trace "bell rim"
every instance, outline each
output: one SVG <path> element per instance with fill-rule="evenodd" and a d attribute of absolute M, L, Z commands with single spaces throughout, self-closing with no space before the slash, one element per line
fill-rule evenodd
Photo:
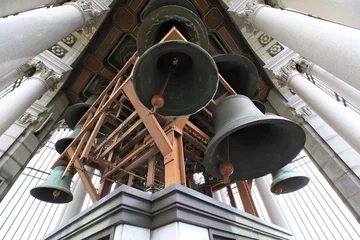
<path fill-rule="evenodd" d="M 284 191 L 279 194 L 284 194 L 296 191 L 301 189 L 307 185 L 310 181 L 310 178 L 303 174 L 297 173 L 296 171 L 296 174 L 292 173 L 288 173 L 281 175 L 285 178 L 287 178 L 287 180 L 296 178 L 301 180 L 300 185 L 291 191 Z M 279 182 L 280 184 L 280 179 L 278 178 L 274 178 L 272 182 L 270 188 L 271 192 L 274 193 L 275 193 L 275 189 L 274 189 Z"/>
<path fill-rule="evenodd" d="M 67 108 L 64 113 L 64 118 L 65 122 L 69 128 L 71 128 L 73 131 L 77 124 L 77 122 L 82 118 L 77 119 L 76 123 L 75 121 L 74 123 L 73 120 L 71 117 L 75 111 L 76 112 L 80 110 L 78 109 L 88 108 L 88 109 L 93 105 L 86 103 L 79 103 L 72 105 Z"/>
<path fill-rule="evenodd" d="M 200 18 L 194 13 L 186 8 L 178 6 L 172 5 L 170 6 L 164 6 L 157 9 L 151 12 L 144 20 L 140 26 L 137 36 L 136 47 L 137 45 L 137 51 L 139 56 L 143 55 L 147 50 L 159 42 L 153 43 L 148 47 L 146 43 L 147 37 L 147 32 L 149 32 L 149 28 L 153 25 L 151 19 L 153 19 L 155 15 L 160 15 L 160 17 L 164 16 L 171 15 L 171 12 L 166 12 L 167 9 L 174 10 L 177 12 L 172 14 L 178 14 L 181 18 L 181 13 L 190 18 L 192 22 L 197 30 L 196 32 L 201 33 L 201 32 L 206 33 L 206 36 L 199 36 L 199 44 L 193 43 L 200 46 L 206 50 L 209 48 L 209 42 L 207 30 L 204 24 Z M 161 14 L 159 13 L 166 11 Z M 138 40 L 141 39 L 141 41 Z"/>
<path fill-rule="evenodd" d="M 184 4 L 183 6 L 179 5 L 171 4 L 170 2 L 171 6 L 180 6 L 185 8 L 191 11 L 197 15 L 199 18 L 200 16 L 200 15 L 197 9 L 196 8 L 190 1 L 186 0 L 187 1 L 181 1 L 181 3 L 186 2 L 189 4 Z M 145 7 L 144 12 L 142 17 L 143 17 L 142 21 L 143 20 L 150 14 L 157 9 L 150 10 L 152 9 L 148 8 Z M 167 4 L 163 6 L 169 5 L 168 3 L 164 3 Z M 147 4 L 151 4 L 151 0 L 150 2 Z M 184 5 L 188 5 L 187 7 Z M 154 0 L 153 0 L 154 2 L 156 1 Z M 160 7 L 162 7 L 161 5 Z"/>
<path fill-rule="evenodd" d="M 59 187 L 62 192 L 66 193 L 69 197 L 66 201 L 58 201 L 60 202 L 52 201 L 48 201 L 47 198 L 41 197 L 43 195 L 38 195 L 35 197 L 36 192 L 42 189 L 54 189 L 53 186 L 49 185 L 44 182 L 44 183 L 31 189 L 30 192 L 31 195 L 35 198 L 41 201 L 58 204 L 71 202 L 73 199 L 73 195 L 71 191 L 62 187 Z"/>
<path fill-rule="evenodd" d="M 305 134 L 300 126 L 293 122 L 285 118 L 279 117 L 275 115 L 257 115 L 243 118 L 232 122 L 223 127 L 222 127 L 220 131 L 216 131 L 215 135 L 208 145 L 208 146 L 205 152 L 204 160 L 204 164 L 210 164 L 210 161 L 213 157 L 215 151 L 218 145 L 227 137 L 233 133 L 246 127 L 267 123 L 271 123 L 275 122 L 284 126 L 285 123 L 292 127 L 292 133 L 295 129 L 297 137 L 293 137 L 294 139 L 298 139 L 297 144 L 299 146 L 297 154 L 293 154 L 295 158 L 302 149 L 305 143 L 306 138 Z M 276 166 L 261 172 L 253 175 L 252 177 L 248 177 L 249 173 L 241 178 L 242 179 L 236 179 L 236 181 L 253 179 L 264 176 L 273 172 L 285 166 L 293 160 L 292 158 L 288 160 L 279 161 Z M 217 168 L 217 173 L 208 172 L 215 177 L 223 177 Z M 236 96 L 229 96 L 234 98 Z M 223 132 L 225 134 L 220 134 Z M 231 174 L 230 179 L 231 181 Z M 268 121 L 271 120 L 271 122 Z"/>
<path fill-rule="evenodd" d="M 257 77 L 248 81 L 250 86 L 246 92 L 246 93 L 237 92 L 237 94 L 246 96 L 251 99 L 252 98 L 253 98 L 256 92 L 259 75 L 257 69 L 255 65 L 252 61 L 245 57 L 241 55 L 237 54 L 217 54 L 213 56 L 213 58 L 217 66 L 222 63 L 227 64 L 231 63 L 236 64 L 236 63 L 243 64 L 248 68 L 257 73 Z M 221 75 L 220 71 L 219 72 Z"/>
<path fill-rule="evenodd" d="M 179 40 L 170 40 L 168 41 L 162 42 L 150 47 L 138 61 L 135 67 L 133 77 L 133 83 L 136 95 L 143 105 L 149 109 L 151 108 L 151 106 L 143 102 L 141 97 L 138 95 L 138 91 L 136 91 L 137 87 L 138 84 L 136 82 L 137 74 L 141 68 L 144 63 L 142 62 L 146 60 L 146 55 L 147 55 L 151 56 L 153 51 L 158 53 L 160 56 L 160 52 L 156 50 L 158 48 L 162 49 L 162 46 L 165 45 L 175 44 L 182 45 L 184 46 L 189 45 L 199 50 L 198 54 L 200 53 L 207 57 L 209 59 L 209 63 L 211 63 L 216 71 L 216 85 L 212 95 L 206 103 L 204 101 L 203 107 L 194 111 L 189 111 L 184 114 L 180 115 L 164 115 L 160 112 L 166 108 L 162 108 L 158 109 L 156 113 L 163 116 L 170 118 L 174 118 L 184 116 L 196 114 L 206 107 L 212 100 L 215 95 L 218 88 L 219 83 L 218 78 L 218 74 L 216 65 L 211 56 L 207 51 L 200 46 L 191 42 Z M 214 80 L 215 78 L 215 73 L 214 75 Z"/>
<path fill-rule="evenodd" d="M 55 144 L 55 150 L 60 154 L 62 154 L 70 143 L 76 138 L 71 137 L 67 137 L 65 138 L 59 139 Z M 65 148 L 61 145 L 66 145 L 67 141 L 68 142 L 67 146 Z"/>

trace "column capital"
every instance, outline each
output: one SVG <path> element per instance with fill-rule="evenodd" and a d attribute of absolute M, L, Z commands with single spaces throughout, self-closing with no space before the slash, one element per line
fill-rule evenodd
<path fill-rule="evenodd" d="M 299 72 L 303 74 L 303 73 L 307 73 L 311 72 L 309 71 L 314 64 L 314 63 L 311 62 L 303 57 L 299 56 L 299 57 L 294 59 L 295 63 L 296 63 L 296 67 Z"/>
<path fill-rule="evenodd" d="M 58 74 L 54 72 L 54 70 L 48 67 L 41 61 L 39 61 L 31 63 L 34 64 L 36 68 L 36 72 L 35 73 L 32 77 L 42 81 L 47 89 L 53 91 L 57 88 L 57 84 L 61 79 L 61 75 Z"/>
<path fill-rule="evenodd" d="M 280 81 L 280 85 L 284 85 L 283 86 L 287 85 L 292 78 L 292 77 L 297 75 L 301 75 L 301 73 L 297 70 L 296 65 L 297 64 L 295 60 L 293 59 L 291 59 L 285 66 L 281 67 L 281 69 L 276 72 L 275 73 L 276 78 Z"/>
<path fill-rule="evenodd" d="M 243 1 L 238 1 L 230 7 L 228 11 L 234 13 L 241 18 L 244 25 L 245 25 L 246 31 L 252 33 L 257 28 L 254 24 L 254 17 L 255 19 L 257 13 L 261 8 L 265 7 L 269 7 L 269 6 L 262 4 L 261 4 L 259 0 L 241 0 Z"/>
<path fill-rule="evenodd" d="M 92 32 L 92 28 L 97 22 L 102 13 L 102 11 L 96 8 L 95 7 L 93 3 L 89 0 L 79 0 L 76 2 L 71 2 L 63 4 L 65 5 L 70 5 L 76 7 L 81 13 L 83 17 L 83 26 L 84 30 L 87 34 Z"/>

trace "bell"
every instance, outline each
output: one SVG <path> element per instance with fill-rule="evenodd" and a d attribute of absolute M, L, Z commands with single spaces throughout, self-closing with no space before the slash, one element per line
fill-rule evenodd
<path fill-rule="evenodd" d="M 257 107 L 258 110 L 264 114 L 265 114 L 266 110 L 265 105 L 260 101 L 256 100 L 252 100 L 253 104 Z"/>
<path fill-rule="evenodd" d="M 309 178 L 305 175 L 299 173 L 289 164 L 284 167 L 280 169 L 273 173 L 272 172 L 272 176 L 273 180 L 271 184 L 271 192 L 278 195 L 279 194 L 283 194 L 293 192 L 298 190 L 306 186 L 309 182 Z"/>
<path fill-rule="evenodd" d="M 254 64 L 250 60 L 243 56 L 234 54 L 224 54 L 220 55 L 217 55 L 213 58 L 218 68 L 219 73 L 235 91 L 237 94 L 244 95 L 250 98 L 254 97 L 256 91 L 258 80 L 258 72 Z M 215 100 L 225 93 L 227 90 L 220 84 L 219 88 L 215 96 Z"/>
<path fill-rule="evenodd" d="M 191 42 L 198 45 L 207 50 L 209 45 L 208 33 L 201 19 L 192 11 L 182 6 L 171 5 L 169 6 L 164 6 L 152 11 L 144 20 L 140 26 L 137 36 L 137 46 L 138 54 L 141 56 L 147 49 L 161 41 L 162 38 L 175 26 L 180 33 L 185 37 L 187 41 Z M 185 3 L 187 1 L 181 0 Z"/>
<path fill-rule="evenodd" d="M 254 179 L 271 173 L 283 167 L 294 159 L 302 149 L 305 143 L 305 134 L 301 127 L 291 121 L 281 117 L 273 115 L 265 115 L 258 110 L 248 97 L 240 95 L 233 95 L 225 98 L 216 105 L 213 114 L 213 119 L 215 127 L 215 135 L 210 142 L 205 153 L 204 164 L 208 173 L 220 179 L 226 179 L 229 177 L 231 181 L 236 181 Z"/>
<path fill-rule="evenodd" d="M 158 44 L 150 48 L 138 61 L 134 69 L 133 82 L 135 91 L 140 101 L 149 109 L 161 115 L 171 117 L 175 117 L 194 114 L 204 108 L 211 100 L 216 92 L 218 85 L 218 74 L 216 65 L 211 56 L 203 49 L 197 45 L 190 42 L 182 41 L 167 41 Z"/>
<path fill-rule="evenodd" d="M 92 95 L 83 103 L 78 103 L 71 106 L 66 109 L 64 113 L 64 118 L 67 125 L 72 129 L 74 129 L 74 128 L 78 122 L 85 114 L 92 105 L 95 102 L 99 95 Z"/>
<path fill-rule="evenodd" d="M 195 6 L 188 0 L 153 0 L 149 2 L 145 8 L 142 17 L 142 19 L 144 19 L 152 12 L 157 9 L 161 7 L 168 6 L 172 5 L 177 6 L 183 7 L 198 15 L 200 17 L 198 12 Z"/>
<path fill-rule="evenodd" d="M 59 166 L 54 168 L 49 176 L 45 182 L 38 186 L 30 190 L 30 194 L 34 197 L 42 201 L 53 203 L 67 203 L 73 200 L 73 196 L 70 190 L 70 185 L 75 172 L 73 169 L 70 170 L 68 175 L 62 180 L 61 177 L 65 170 L 67 166 Z"/>
<path fill-rule="evenodd" d="M 81 129 L 83 125 L 80 125 L 76 126 L 70 136 L 68 137 L 63 138 L 59 140 L 55 143 L 55 147 L 56 151 L 60 154 L 62 154 L 64 151 L 70 144 L 80 132 Z"/>

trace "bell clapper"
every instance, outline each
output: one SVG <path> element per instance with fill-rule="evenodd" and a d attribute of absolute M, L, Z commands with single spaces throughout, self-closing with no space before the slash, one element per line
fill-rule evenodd
<path fill-rule="evenodd" d="M 57 190 L 54 190 L 53 193 L 54 200 L 58 198 L 60 195 L 61 191 Z"/>
<path fill-rule="evenodd" d="M 277 187 L 275 190 L 275 194 L 278 195 L 282 193 L 283 191 L 284 190 L 280 187 Z"/>
<path fill-rule="evenodd" d="M 224 177 L 223 183 L 226 184 L 228 184 L 230 180 L 229 177 L 234 171 L 234 168 L 232 163 L 230 162 L 229 157 L 229 138 L 226 138 L 225 149 L 225 159 L 219 166 L 219 170 L 220 172 Z"/>
<path fill-rule="evenodd" d="M 167 77 L 161 90 L 159 94 L 154 95 L 151 100 L 151 105 L 152 103 L 153 107 L 150 111 L 150 115 L 151 114 L 155 113 L 158 108 L 162 108 L 164 106 L 165 102 L 163 95 L 164 92 L 171 76 L 175 69 L 179 61 L 175 58 L 174 58 L 169 68 L 170 69 Z"/>

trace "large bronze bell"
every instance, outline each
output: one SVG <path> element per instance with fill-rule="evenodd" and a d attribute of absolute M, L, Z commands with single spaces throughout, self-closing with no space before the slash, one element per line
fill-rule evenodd
<path fill-rule="evenodd" d="M 258 80 L 258 72 L 254 64 L 250 60 L 243 56 L 234 54 L 223 54 L 214 56 L 214 60 L 218 68 L 219 73 L 235 91 L 237 94 L 244 95 L 250 98 L 254 97 L 256 91 Z M 214 99 L 216 99 L 225 93 L 227 90 L 220 84 L 219 88 L 216 94 Z"/>
<path fill-rule="evenodd" d="M 175 117 L 194 114 L 204 108 L 211 100 L 216 92 L 218 85 L 218 74 L 216 65 L 211 56 L 203 49 L 197 45 L 190 42 L 182 41 L 168 41 L 158 44 L 150 48 L 138 61 L 134 70 L 133 81 L 135 91 L 139 99 L 148 109 L 152 109 L 157 113 L 164 116 Z"/>
<path fill-rule="evenodd" d="M 64 113 L 64 118 L 67 125 L 72 129 L 74 129 L 79 120 L 81 119 L 92 105 L 95 102 L 99 95 L 92 95 L 83 103 L 78 103 L 71 106 L 66 109 Z"/>
<path fill-rule="evenodd" d="M 80 132 L 83 125 L 79 125 L 75 127 L 73 131 L 69 137 L 67 137 L 60 139 L 55 143 L 55 147 L 56 151 L 60 154 L 62 154 L 64 151 L 70 144 Z"/>
<path fill-rule="evenodd" d="M 172 5 L 175 6 L 179 6 L 185 8 L 198 15 L 199 17 L 199 14 L 195 6 L 188 0 L 151 0 L 147 5 L 144 10 L 142 17 L 144 19 L 152 12 L 157 9 L 164 6 L 168 6 Z"/>
<path fill-rule="evenodd" d="M 171 28 L 175 26 L 188 41 L 196 44 L 207 50 L 209 45 L 208 33 L 201 19 L 193 12 L 185 7 L 173 5 L 169 5 L 158 8 L 154 10 L 145 18 L 140 27 L 137 36 L 137 46 L 138 54 L 141 56 L 147 49 L 156 44 L 168 33 Z"/>
<path fill-rule="evenodd" d="M 301 127 L 291 121 L 281 117 L 272 115 L 265 115 L 261 113 L 248 97 L 240 95 L 236 95 L 227 97 L 218 103 L 213 112 L 213 119 L 216 131 L 214 136 L 211 140 L 205 153 L 204 164 L 207 172 L 217 178 L 222 179 L 224 175 L 220 172 L 229 173 L 231 181 L 254 179 L 276 171 L 292 161 L 303 148 L 305 141 L 305 134 Z"/>
<path fill-rule="evenodd" d="M 30 194 L 34 197 L 42 201 L 53 203 L 67 203 L 73 200 L 73 196 L 70 190 L 70 185 L 75 172 L 73 169 L 70 170 L 68 175 L 63 179 L 60 179 L 66 168 L 65 166 L 59 166 L 55 167 L 45 182 L 38 186 L 37 186 L 30 190 Z"/>
<path fill-rule="evenodd" d="M 275 194 L 283 194 L 293 192 L 298 190 L 304 187 L 309 183 L 309 179 L 306 175 L 298 173 L 290 164 L 289 164 L 284 167 L 280 169 L 273 173 L 272 174 L 273 182 L 272 180 L 271 187 L 271 191 Z"/>

